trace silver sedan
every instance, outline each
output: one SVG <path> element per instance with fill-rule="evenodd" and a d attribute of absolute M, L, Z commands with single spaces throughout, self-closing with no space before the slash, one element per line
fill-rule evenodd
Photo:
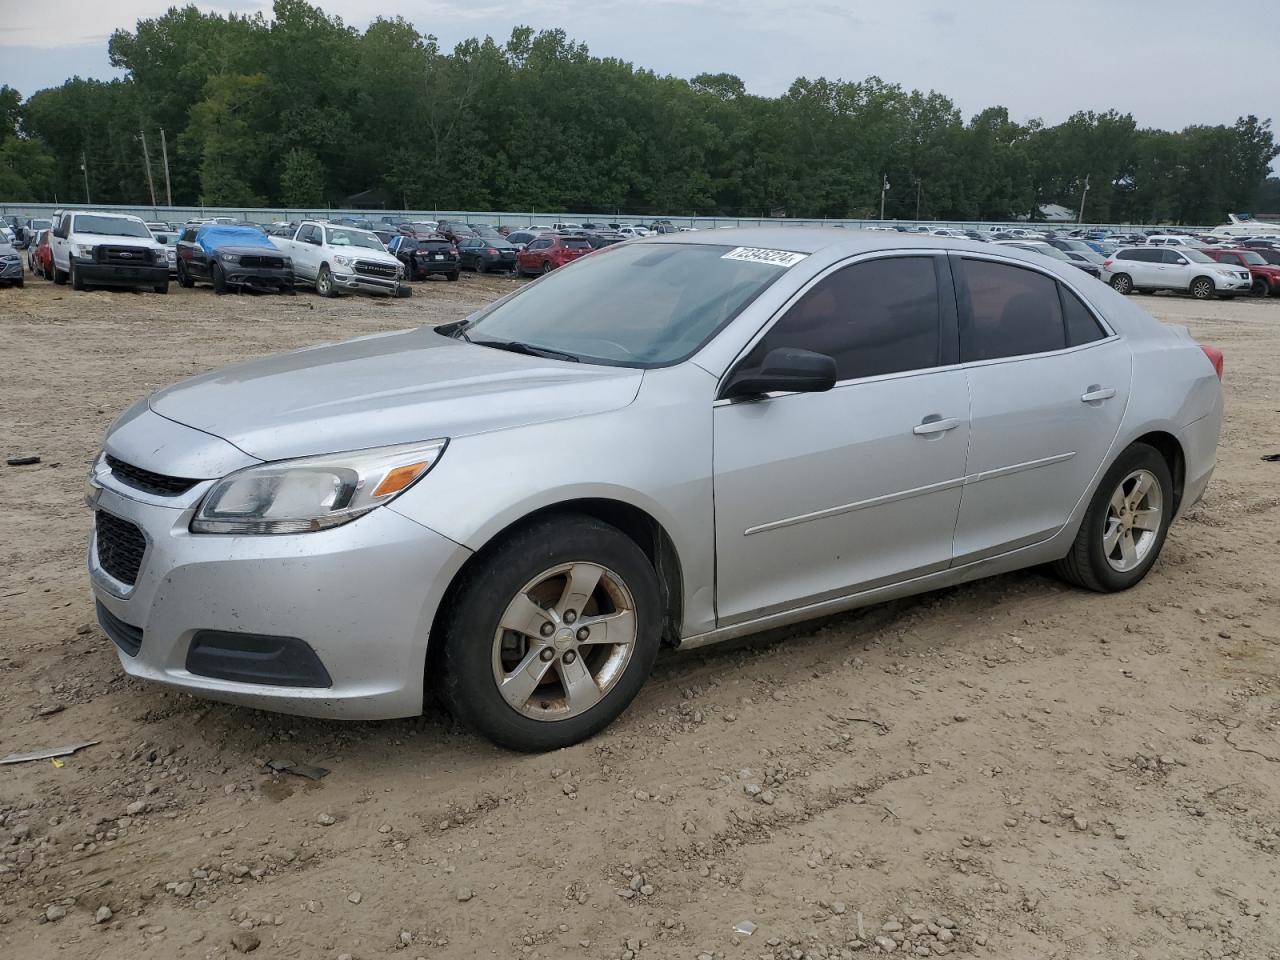
<path fill-rule="evenodd" d="M 141 399 L 111 427 L 88 484 L 95 521 L 88 563 L 99 619 L 128 673 L 216 699 L 322 718 L 388 718 L 417 714 L 434 687 L 452 711 L 500 745 L 547 750 L 585 739 L 619 715 L 640 690 L 663 644 L 687 648 L 1041 563 L 1085 589 L 1116 592 L 1136 585 L 1155 564 L 1172 521 L 1202 497 L 1213 469 L 1222 413 L 1221 356 L 1072 267 L 1030 253 L 947 238 L 814 229 L 750 229 L 643 239 L 610 247 L 521 288 L 463 321 L 302 350 L 204 374 Z"/>

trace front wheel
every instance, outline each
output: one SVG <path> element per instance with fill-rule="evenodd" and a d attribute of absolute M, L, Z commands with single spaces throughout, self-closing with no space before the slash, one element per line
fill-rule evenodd
<path fill-rule="evenodd" d="M 213 289 L 216 295 L 225 295 L 228 291 L 228 286 L 225 273 L 220 265 L 216 263 L 212 266 L 211 273 L 211 277 Z"/>
<path fill-rule="evenodd" d="M 59 269 L 55 264 L 52 265 L 52 276 L 53 282 L 57 285 L 66 285 L 68 278 L 68 276 L 66 272 Z"/>
<path fill-rule="evenodd" d="M 181 288 L 188 289 L 194 286 L 194 281 L 190 276 L 183 261 L 179 260 L 177 264 L 177 279 L 178 283 Z"/>
<path fill-rule="evenodd" d="M 330 269 L 327 265 L 323 265 L 320 269 L 316 281 L 316 291 L 319 296 L 326 298 L 331 298 L 336 296 L 336 286 L 333 280 Z"/>
<path fill-rule="evenodd" d="M 85 285 L 81 274 L 76 268 L 76 259 L 73 257 L 69 259 L 69 279 L 73 290 L 81 291 L 85 290 Z"/>
<path fill-rule="evenodd" d="M 1258 278 L 1253 281 L 1251 288 L 1251 295 L 1259 298 L 1268 296 L 1270 289 L 1268 282 L 1264 279 Z"/>
<path fill-rule="evenodd" d="M 1190 293 L 1195 299 L 1202 300 L 1207 300 L 1213 298 L 1215 291 L 1215 286 L 1211 279 L 1204 277 L 1194 279 L 1190 287 Z"/>
<path fill-rule="evenodd" d="M 169 284 L 167 280 L 164 282 L 153 286 L 153 292 L 162 295 L 166 295 L 169 291 Z"/>
<path fill-rule="evenodd" d="M 1115 291 L 1123 295 L 1129 295 L 1133 290 L 1133 286 L 1131 278 L 1126 274 L 1115 274 L 1111 279 L 1110 284 Z"/>
<path fill-rule="evenodd" d="M 544 261 L 541 266 L 541 273 L 546 274 L 551 273 L 554 268 L 550 261 Z"/>
<path fill-rule="evenodd" d="M 443 695 L 452 712 L 500 746 L 526 751 L 546 751 L 570 745 L 593 735 L 618 717 L 637 694 L 651 670 L 659 649 L 661 613 L 660 591 L 655 571 L 640 548 L 617 528 L 581 514 L 556 514 L 534 522 L 480 560 L 448 607 L 443 632 Z"/>
<path fill-rule="evenodd" d="M 1174 510 L 1174 489 L 1168 465 L 1159 452 L 1144 443 L 1136 443 L 1121 454 L 1105 475 L 1095 494 L 1068 555 L 1054 565 L 1054 572 L 1071 583 L 1097 592 L 1114 592 L 1128 589 L 1142 580 L 1156 561 L 1165 541 Z"/>

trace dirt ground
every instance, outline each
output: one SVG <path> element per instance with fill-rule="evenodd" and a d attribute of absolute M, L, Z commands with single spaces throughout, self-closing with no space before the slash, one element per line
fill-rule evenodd
<path fill-rule="evenodd" d="M 124 678 L 112 645 L 96 630 L 82 557 L 91 520 L 81 503 L 86 468 L 109 421 L 143 392 L 213 366 L 285 348 L 453 318 L 511 288 L 509 280 L 418 283 L 412 300 L 218 297 L 204 288 L 167 295 L 72 291 L 32 279 L 25 290 L 0 290 L 0 446 L 5 456 L 40 454 L 39 466 L 0 467 L 0 754 L 92 739 L 100 742 L 68 758 L 0 767 L 0 958 L 356 958 L 836 958 L 884 952 L 1026 958 L 1280 958 L 1280 465 L 1259 458 L 1280 451 L 1280 300 L 1204 304 L 1166 296 L 1144 298 L 1145 306 L 1226 351 L 1228 411 L 1218 471 L 1205 501 L 1174 527 L 1160 563 L 1141 586 L 1121 596 L 1086 595 L 1033 570 L 842 616 L 774 637 L 663 657 L 646 689 L 621 720 L 592 741 L 548 756 L 509 755 L 465 733 L 435 709 L 421 720 L 354 724 L 302 720 L 200 701 Z M 332 769 L 320 782 L 269 771 L 274 759 Z"/>

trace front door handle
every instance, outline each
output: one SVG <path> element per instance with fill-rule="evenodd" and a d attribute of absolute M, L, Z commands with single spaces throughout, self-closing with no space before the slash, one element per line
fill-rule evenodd
<path fill-rule="evenodd" d="M 1087 390 L 1081 397 L 1081 401 L 1087 403 L 1107 400 L 1115 396 L 1116 392 L 1115 388 L 1103 388 L 1099 385 L 1095 385 L 1090 386 Z"/>
<path fill-rule="evenodd" d="M 920 436 L 930 436 L 944 433 L 956 428 L 961 424 L 961 420 L 956 418 L 944 419 L 934 415 L 921 423 L 913 428 L 913 433 Z"/>

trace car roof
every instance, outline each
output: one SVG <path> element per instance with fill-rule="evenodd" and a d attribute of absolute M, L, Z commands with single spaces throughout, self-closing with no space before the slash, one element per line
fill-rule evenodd
<path fill-rule="evenodd" d="M 652 236 L 631 242 L 650 244 L 707 244 L 723 246 L 729 245 L 789 251 L 806 254 L 829 252 L 834 255 L 848 256 L 877 251 L 907 249 L 973 251 L 990 251 L 990 244 L 964 238 L 927 234 L 845 229 L 801 227 L 740 227 L 727 230 L 703 231 Z"/>

